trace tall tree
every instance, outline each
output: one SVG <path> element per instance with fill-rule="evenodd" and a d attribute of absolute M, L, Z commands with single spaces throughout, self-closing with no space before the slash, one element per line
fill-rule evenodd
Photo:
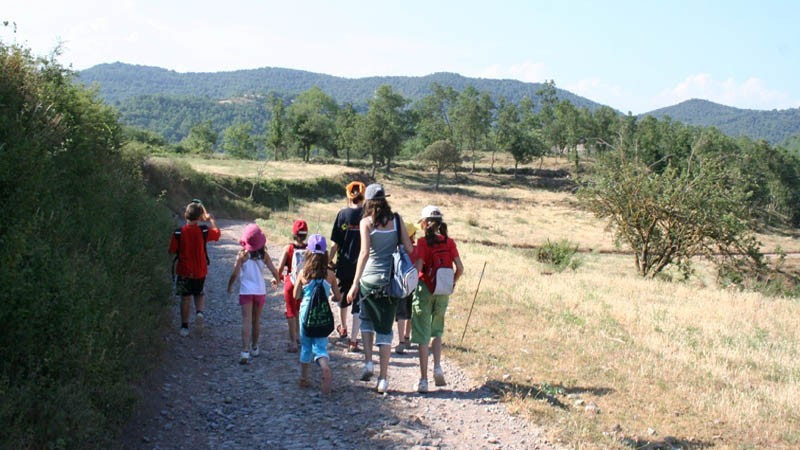
<path fill-rule="evenodd" d="M 476 152 L 489 134 L 494 106 L 489 93 L 481 93 L 471 85 L 460 93 L 454 108 L 453 114 L 454 128 L 458 143 L 462 144 L 462 148 L 472 151 L 472 172 L 474 172 L 477 158 Z"/>
<path fill-rule="evenodd" d="M 203 121 L 193 126 L 187 136 L 182 142 L 183 146 L 190 152 L 205 155 L 210 155 L 213 151 L 217 143 L 219 136 L 212 126 L 211 121 Z"/>
<path fill-rule="evenodd" d="M 430 144 L 420 156 L 421 160 L 430 162 L 434 167 L 436 171 L 436 178 L 435 189 L 438 190 L 440 185 L 441 173 L 448 168 L 457 166 L 460 162 L 461 158 L 459 151 L 449 140 L 441 140 Z"/>
<path fill-rule="evenodd" d="M 287 157 L 288 126 L 286 119 L 286 109 L 283 100 L 273 93 L 268 98 L 267 102 L 271 113 L 271 117 L 267 129 L 267 136 L 266 138 L 267 146 L 272 149 L 276 160 Z"/>
<path fill-rule="evenodd" d="M 404 108 L 408 104 L 408 100 L 398 93 L 394 92 L 390 85 L 383 85 L 378 88 L 373 99 L 369 100 L 369 109 L 363 121 L 360 121 L 359 139 L 362 140 L 362 148 L 366 148 L 368 154 L 372 155 L 373 165 L 373 174 L 379 160 L 386 161 L 386 171 L 391 172 L 391 159 L 398 154 L 404 139 L 409 133 L 409 127 L 408 114 Z"/>
<path fill-rule="evenodd" d="M 335 147 L 340 150 L 344 149 L 346 157 L 346 165 L 350 166 L 351 150 L 355 148 L 355 142 L 357 138 L 356 122 L 357 118 L 357 112 L 351 103 L 347 103 L 340 108 L 337 114 L 335 122 Z"/>
<path fill-rule="evenodd" d="M 416 133 L 423 148 L 439 140 L 448 140 L 452 143 L 455 139 L 455 134 L 451 117 L 454 105 L 458 97 L 458 93 L 451 87 L 446 87 L 442 86 L 437 83 L 432 83 L 430 88 L 432 93 L 424 97 L 415 105 L 415 109 L 418 119 Z"/>
<path fill-rule="evenodd" d="M 238 123 L 228 127 L 224 130 L 223 147 L 225 153 L 231 157 L 241 159 L 256 159 L 257 155 L 257 146 L 254 138 L 251 133 L 252 127 L 252 123 Z"/>
<path fill-rule="evenodd" d="M 310 160 L 310 148 L 315 145 L 325 148 L 332 152 L 334 157 L 338 157 L 332 144 L 334 137 L 334 123 L 338 107 L 332 98 L 326 94 L 318 87 L 314 86 L 296 97 L 288 109 L 287 117 L 291 136 L 297 143 L 301 151 L 301 156 L 305 162 Z"/>

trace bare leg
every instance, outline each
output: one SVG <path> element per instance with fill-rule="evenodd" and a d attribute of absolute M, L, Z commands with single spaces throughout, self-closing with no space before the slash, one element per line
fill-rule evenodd
<path fill-rule="evenodd" d="M 258 347 L 258 343 L 260 338 L 260 319 L 263 308 L 263 305 L 257 305 L 257 304 L 253 306 L 252 323 L 252 347 Z"/>
<path fill-rule="evenodd" d="M 298 347 L 297 342 L 298 331 L 296 323 L 295 318 L 287 318 L 288 329 L 289 337 L 288 342 L 287 351 L 292 352 L 296 352 Z"/>
<path fill-rule="evenodd" d="M 406 325 L 409 321 L 405 319 L 398 319 L 396 323 L 397 323 L 397 330 L 399 343 L 403 343 L 407 344 L 404 338 L 406 335 L 404 332 L 407 327 L 406 326 Z"/>
<path fill-rule="evenodd" d="M 188 323 L 189 321 L 190 308 L 192 297 L 191 295 L 189 296 L 181 296 L 181 324 Z"/>
<path fill-rule="evenodd" d="M 253 303 L 249 303 L 241 305 L 242 319 L 242 352 L 249 352 L 249 347 L 251 338 L 252 328 L 252 321 Z"/>
<path fill-rule="evenodd" d="M 202 293 L 194 297 L 195 305 L 195 312 L 204 311 L 204 307 L 205 295 L 206 294 Z"/>
<path fill-rule="evenodd" d="M 380 367 L 380 373 L 379 378 L 387 379 L 388 367 L 391 355 L 391 345 L 379 345 Z"/>
<path fill-rule="evenodd" d="M 352 314 L 352 325 L 350 337 L 351 341 L 355 342 L 357 341 L 360 329 L 360 325 L 361 321 L 358 314 Z M 363 340 L 363 335 L 362 338 Z"/>
<path fill-rule="evenodd" d="M 440 367 L 442 347 L 442 337 L 434 337 L 432 341 L 432 347 L 431 349 L 433 354 L 434 362 L 434 367 Z"/>
<path fill-rule="evenodd" d="M 331 392 L 332 376 L 331 368 L 328 363 L 328 358 L 323 357 L 317 360 L 322 370 L 321 379 L 321 392 L 326 395 Z"/>
<path fill-rule="evenodd" d="M 419 344 L 418 348 L 420 367 L 420 379 L 424 379 L 427 380 L 428 351 L 428 344 Z"/>
<path fill-rule="evenodd" d="M 372 360 L 373 344 L 374 332 L 366 332 L 362 334 L 363 345 L 365 360 L 365 362 L 371 362 Z"/>
<path fill-rule="evenodd" d="M 348 329 L 347 324 L 347 318 L 349 310 L 349 306 L 343 306 L 345 307 L 340 306 L 339 308 L 340 316 L 340 321 L 341 325 L 344 329 Z"/>
<path fill-rule="evenodd" d="M 301 372 L 300 387 L 304 388 L 309 386 L 309 384 L 308 380 L 310 364 L 308 363 L 301 363 Z"/>

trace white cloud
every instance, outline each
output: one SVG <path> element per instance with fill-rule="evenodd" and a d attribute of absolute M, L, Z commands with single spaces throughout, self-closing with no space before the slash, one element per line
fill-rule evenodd
<path fill-rule="evenodd" d="M 741 82 L 731 78 L 720 81 L 714 79 L 712 75 L 703 73 L 688 76 L 672 88 L 664 90 L 653 99 L 652 104 L 660 105 L 655 108 L 668 106 L 694 98 L 704 99 L 725 105 L 740 108 L 757 109 L 792 108 L 800 105 L 797 99 L 793 99 L 786 93 L 768 88 L 762 79 L 751 77 Z"/>
<path fill-rule="evenodd" d="M 479 69 L 476 73 L 464 74 L 468 76 L 495 79 L 513 79 L 525 82 L 542 82 L 546 80 L 547 67 L 542 63 L 523 62 L 525 63 L 515 64 L 508 66 L 504 66 L 497 64 Z"/>

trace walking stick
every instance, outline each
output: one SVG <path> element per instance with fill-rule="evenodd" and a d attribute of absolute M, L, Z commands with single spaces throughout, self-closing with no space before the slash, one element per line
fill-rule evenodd
<path fill-rule="evenodd" d="M 484 273 L 487 262 L 485 261 L 480 275 L 479 282 L 476 288 L 475 295 L 474 293 L 473 301 L 465 326 L 461 339 L 460 344 L 464 342 L 463 341 L 468 325 L 475 303 Z"/>

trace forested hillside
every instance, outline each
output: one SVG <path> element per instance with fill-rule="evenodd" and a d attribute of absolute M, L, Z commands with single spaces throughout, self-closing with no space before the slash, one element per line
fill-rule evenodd
<path fill-rule="evenodd" d="M 383 85 L 391 85 L 394 90 L 413 101 L 430 94 L 430 84 L 435 83 L 460 91 L 470 85 L 481 91 L 488 91 L 495 97 L 503 97 L 516 103 L 524 97 L 533 98 L 542 87 L 542 83 L 526 83 L 515 80 L 504 80 L 469 78 L 453 73 L 437 73 L 421 77 L 397 76 L 352 79 L 298 70 L 268 67 L 256 69 L 209 73 L 181 73 L 161 68 L 117 63 L 101 64 L 80 72 L 78 79 L 87 84 L 98 83 L 101 97 L 110 103 L 117 104 L 141 95 L 163 94 L 182 97 L 204 97 L 217 100 L 254 95 L 265 95 L 272 92 L 285 97 L 293 97 L 316 85 L 340 104 L 351 103 L 359 110 L 363 110 L 378 88 Z M 564 90 L 557 89 L 559 99 L 568 100 L 577 107 L 586 107 L 593 110 L 602 105 Z"/>
<path fill-rule="evenodd" d="M 747 136 L 756 140 L 763 139 L 773 144 L 785 143 L 791 136 L 800 134 L 800 108 L 765 111 L 734 108 L 699 99 L 692 99 L 672 106 L 655 110 L 644 114 L 660 118 L 668 116 L 675 120 L 691 125 L 712 126 L 731 136 Z"/>

